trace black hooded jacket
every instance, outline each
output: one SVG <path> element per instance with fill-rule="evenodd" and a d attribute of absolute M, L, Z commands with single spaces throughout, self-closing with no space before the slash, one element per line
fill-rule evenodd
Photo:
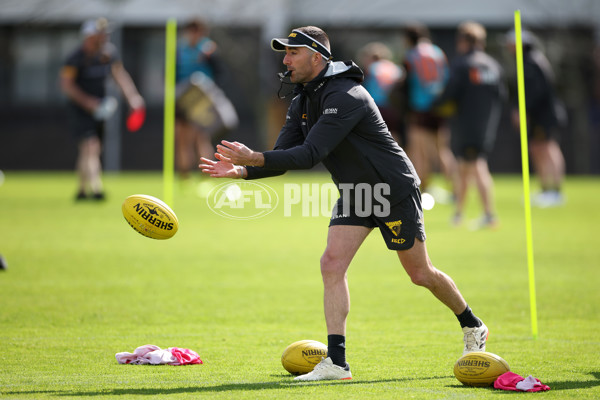
<path fill-rule="evenodd" d="M 336 185 L 365 183 L 373 186 L 382 183 L 390 184 L 390 193 L 387 197 L 391 204 L 396 204 L 419 186 L 420 182 L 412 164 L 401 147 L 394 141 L 373 99 L 362 85 L 363 73 L 358 66 L 351 61 L 332 62 L 312 81 L 304 85 L 297 85 L 294 98 L 288 110 L 285 123 L 281 130 L 273 151 L 264 151 L 265 167 L 247 167 L 249 180 L 283 174 L 286 170 L 310 169 L 321 161 L 329 171 Z M 352 204 L 354 199 L 348 199 Z"/>

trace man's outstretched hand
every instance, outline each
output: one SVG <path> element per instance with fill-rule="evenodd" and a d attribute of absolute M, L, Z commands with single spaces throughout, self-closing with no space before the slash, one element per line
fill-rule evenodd
<path fill-rule="evenodd" d="M 208 158 L 201 157 L 202 162 L 199 166 L 203 173 L 205 173 L 215 178 L 240 178 L 239 168 L 229 162 L 218 160 L 220 161 L 215 161 L 207 159 Z M 214 155 L 219 159 L 219 152 Z"/>
<path fill-rule="evenodd" d="M 264 157 L 262 153 L 253 151 L 242 143 L 236 142 L 230 142 L 223 140 L 217 147 L 217 151 L 216 155 L 218 160 L 230 163 L 235 165 L 254 166 L 264 166 Z"/>

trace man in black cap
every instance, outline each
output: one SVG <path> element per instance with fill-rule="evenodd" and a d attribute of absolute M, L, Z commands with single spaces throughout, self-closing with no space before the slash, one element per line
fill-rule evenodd
<path fill-rule="evenodd" d="M 427 254 L 419 187 L 420 182 L 409 159 L 392 137 L 373 99 L 361 84 L 363 73 L 352 61 L 332 62 L 328 36 L 320 28 L 310 26 L 294 29 L 286 39 L 272 39 L 271 46 L 276 51 L 285 51 L 284 63 L 291 82 L 296 83 L 295 94 L 273 151 L 255 152 L 241 143 L 224 141 L 217 146 L 216 161 L 203 158 L 202 171 L 214 177 L 254 179 L 279 175 L 293 169 L 308 169 L 321 162 L 328 168 L 341 193 L 331 217 L 326 248 L 321 258 L 321 272 L 324 285 L 324 306 L 328 337 L 328 355 L 310 373 L 294 378 L 302 381 L 351 379 L 351 373 L 345 357 L 346 320 L 350 305 L 347 275 L 349 264 L 365 239 L 374 228 L 379 229 L 389 249 L 396 251 L 403 266 L 415 284 L 426 287 L 456 314 L 463 328 L 465 345 L 464 352 L 484 351 L 488 331 L 485 325 L 473 314 L 451 278 L 433 266 Z"/>

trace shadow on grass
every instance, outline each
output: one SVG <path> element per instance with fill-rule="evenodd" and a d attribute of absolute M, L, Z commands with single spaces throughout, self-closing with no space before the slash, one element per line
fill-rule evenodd
<path fill-rule="evenodd" d="M 600 386 L 600 372 L 590 372 L 589 374 L 593 376 L 596 380 L 584 381 L 567 381 L 543 382 L 544 383 L 551 387 L 551 390 L 562 390 L 583 389 Z"/>
<path fill-rule="evenodd" d="M 116 396 L 137 395 L 165 395 L 185 393 L 199 393 L 264 390 L 289 388 L 288 389 L 300 388 L 308 386 L 356 385 L 359 384 L 372 384 L 398 382 L 419 381 L 447 379 L 451 376 L 443 376 L 416 378 L 406 378 L 371 380 L 361 380 L 357 379 L 346 381 L 304 382 L 300 382 L 289 380 L 289 376 L 285 375 L 285 381 L 258 382 L 252 383 L 233 383 L 210 386 L 203 386 L 172 388 L 116 388 L 97 391 L 75 391 L 57 390 L 21 391 L 3 392 L 4 395 L 29 394 L 46 394 L 58 396 L 70 396 L 74 397 L 95 396 L 108 396 L 112 395 Z"/>
<path fill-rule="evenodd" d="M 5 395 L 28 394 L 45 394 L 70 397 L 100 396 L 147 395 L 165 395 L 185 393 L 200 393 L 261 390 L 278 389 L 286 388 L 291 389 L 313 386 L 352 385 L 386 383 L 434 380 L 451 378 L 451 376 L 441 376 L 417 378 L 408 378 L 364 380 L 356 379 L 349 381 L 303 382 L 297 382 L 290 380 L 286 374 L 285 381 L 260 382 L 250 383 L 233 383 L 210 386 L 201 386 L 174 388 L 116 388 L 97 391 L 74 391 L 56 390 L 24 391 L 6 391 L 1 394 Z M 600 372 L 589 372 L 596 379 L 584 381 L 564 381 L 544 382 L 554 391 L 581 389 L 586 389 L 600 386 Z M 446 386 L 453 388 L 472 388 L 457 384 Z M 479 388 L 486 390 L 495 390 L 491 388 Z"/>

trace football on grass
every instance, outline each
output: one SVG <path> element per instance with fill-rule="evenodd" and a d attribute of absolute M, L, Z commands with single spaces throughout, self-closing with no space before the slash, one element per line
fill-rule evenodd
<path fill-rule="evenodd" d="M 510 370 L 509 366 L 506 361 L 499 356 L 489 352 L 471 352 L 458 359 L 454 366 L 454 373 L 457 379 L 465 385 L 480 387 L 491 386 L 498 377 Z"/>
<path fill-rule="evenodd" d="M 299 375 L 311 372 L 314 368 L 322 359 L 327 357 L 327 346 L 320 342 L 312 340 L 302 340 L 290 344 L 284 351 L 281 358 L 282 365 L 288 372 L 294 375 Z"/>
<path fill-rule="evenodd" d="M 155 239 L 167 239 L 172 237 L 178 230 L 178 220 L 174 212 L 169 206 L 159 199 L 148 195 L 138 194 L 127 197 L 123 203 L 122 210 L 124 217 L 132 228 L 144 236 Z"/>

